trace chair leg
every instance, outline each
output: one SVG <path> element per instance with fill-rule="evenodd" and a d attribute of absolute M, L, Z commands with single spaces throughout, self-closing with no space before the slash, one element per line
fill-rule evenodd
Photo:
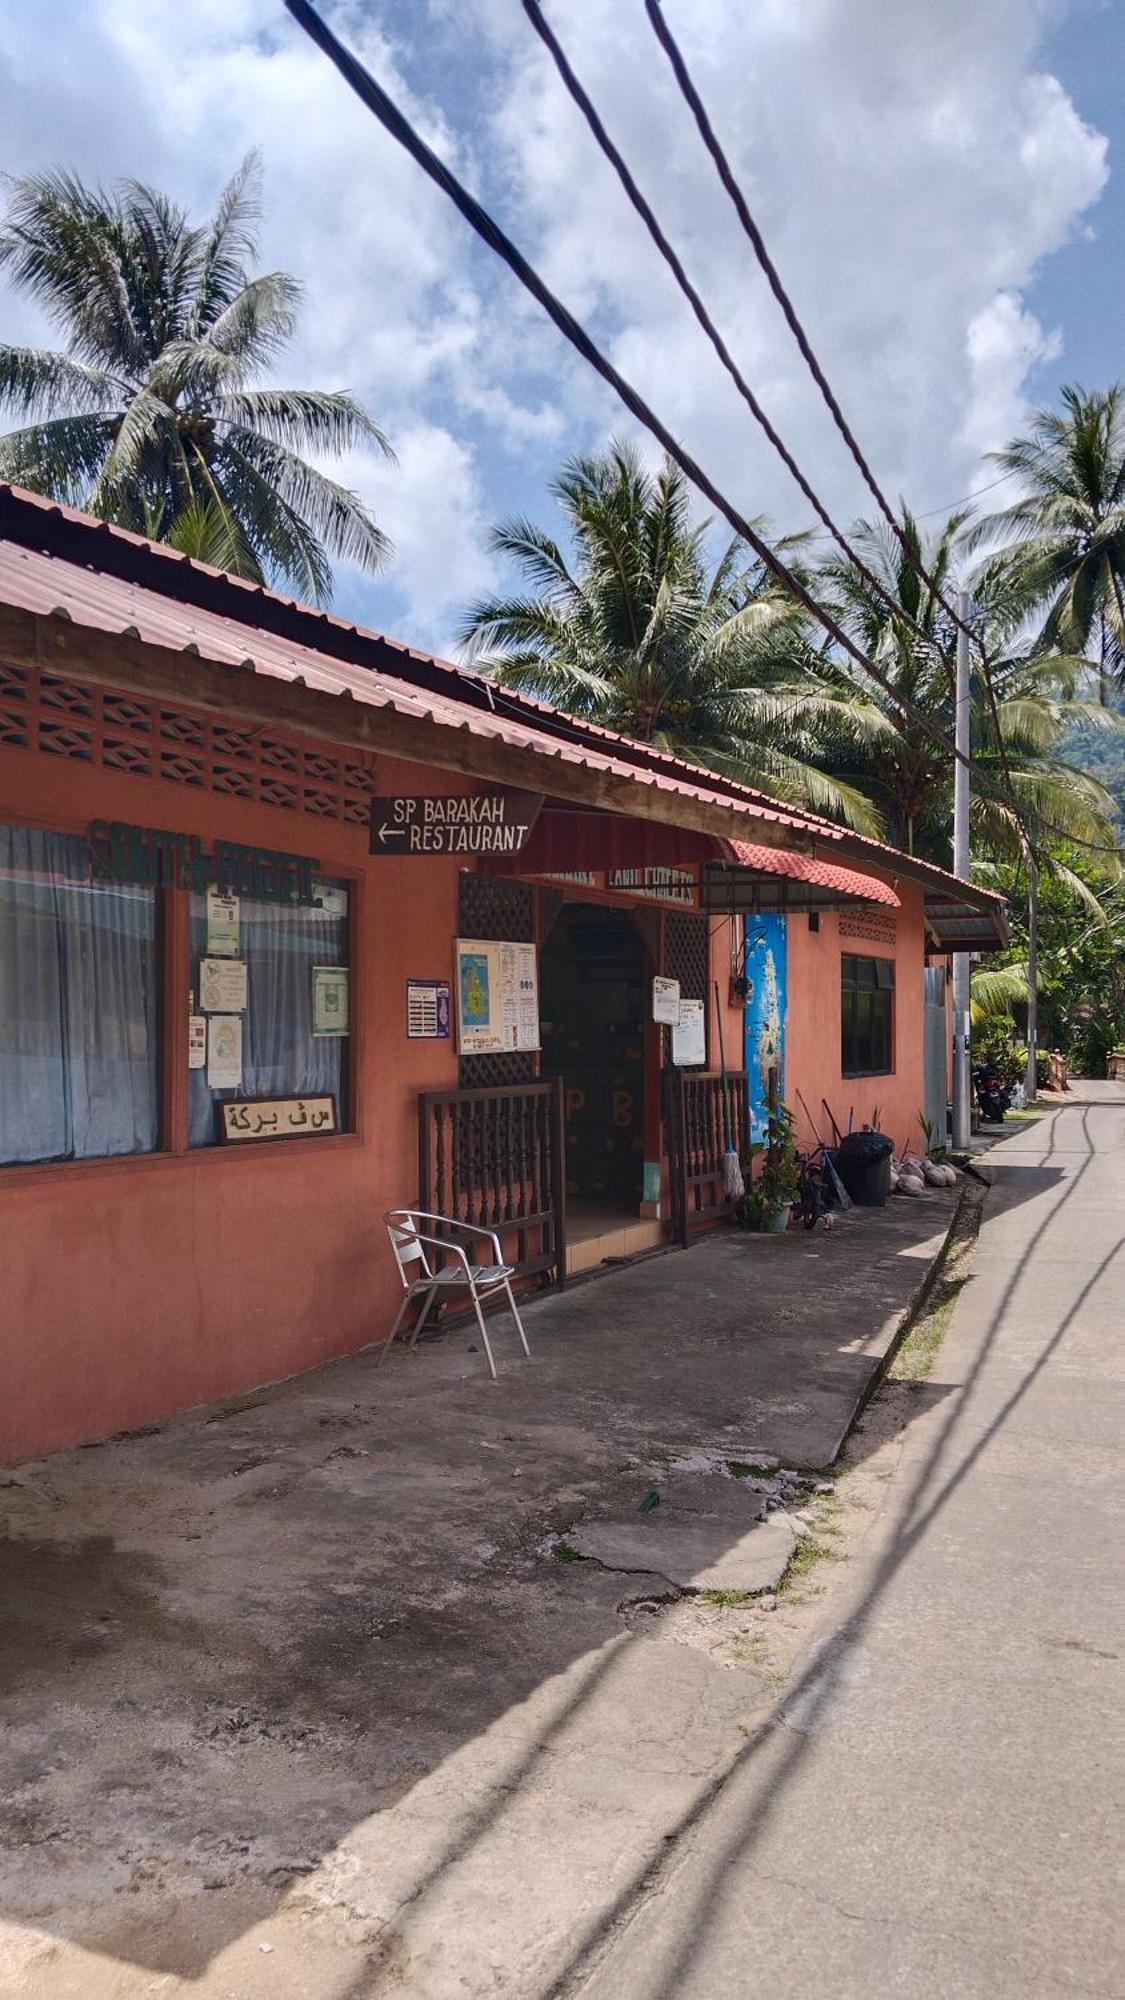
<path fill-rule="evenodd" d="M 414 1348 L 433 1301 L 437 1289 L 436 1285 L 430 1288 L 426 1295 L 418 1316 L 414 1324 L 408 1344 L 410 1349 Z"/>
<path fill-rule="evenodd" d="M 530 1359 L 530 1350 L 523 1325 L 509 1281 L 505 1279 L 504 1287 L 509 1303 L 510 1310 L 516 1326 L 525 1355 Z"/>
<path fill-rule="evenodd" d="M 385 1360 L 392 1344 L 399 1331 L 407 1309 L 410 1303 L 412 1294 L 408 1290 L 404 1295 L 389 1335 L 385 1341 L 376 1361 L 377 1366 L 382 1364 Z"/>
<path fill-rule="evenodd" d="M 475 1287 L 470 1287 L 471 1296 L 492 1378 L 497 1380 L 497 1372 L 481 1306 Z"/>

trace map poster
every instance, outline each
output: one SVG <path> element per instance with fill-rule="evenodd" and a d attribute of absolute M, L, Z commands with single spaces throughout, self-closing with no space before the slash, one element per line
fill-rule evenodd
<path fill-rule="evenodd" d="M 540 1043 L 536 947 L 530 943 L 460 939 L 456 941 L 457 969 L 456 991 L 459 1052 L 475 1054 L 538 1050 Z"/>

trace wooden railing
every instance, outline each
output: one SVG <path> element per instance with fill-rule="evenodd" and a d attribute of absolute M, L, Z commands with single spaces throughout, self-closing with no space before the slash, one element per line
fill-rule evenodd
<path fill-rule="evenodd" d="M 560 1287 L 565 1283 L 566 1243 L 562 1081 L 558 1079 L 479 1089 L 428 1092 L 419 1096 L 419 1206 L 433 1213 L 496 1230 L 507 1257 L 521 1275 L 536 1274 Z"/>
<path fill-rule="evenodd" d="M 746 1071 L 728 1071 L 725 1088 L 721 1076 L 667 1069 L 664 1078 L 665 1125 L 670 1171 L 673 1237 L 686 1248 L 693 1231 L 731 1217 L 733 1208 L 724 1188 L 722 1163 L 729 1130 L 735 1149 L 741 1154 L 749 1139 L 748 1080 Z"/>

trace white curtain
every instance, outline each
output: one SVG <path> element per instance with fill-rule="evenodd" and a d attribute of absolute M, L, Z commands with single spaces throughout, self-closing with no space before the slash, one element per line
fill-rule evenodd
<path fill-rule="evenodd" d="M 243 1071 L 240 1089 L 211 1090 L 204 1070 L 190 1071 L 189 1135 L 192 1147 L 218 1143 L 217 1102 L 227 1098 L 330 1094 L 336 1098 L 338 1130 L 346 1124 L 345 1062 L 347 1038 L 312 1035 L 312 969 L 314 965 L 346 966 L 348 937 L 345 892 L 335 889 L 328 908 L 280 905 L 243 897 L 239 905 L 240 952 L 247 964 L 247 1009 L 243 1016 Z M 192 898 L 192 952 L 197 996 L 200 959 L 207 954 L 206 897 Z"/>
<path fill-rule="evenodd" d="M 0 824 L 0 1163 L 90 1158 L 155 1150 L 158 1137 L 158 972 L 155 939 L 155 895 L 151 889 L 90 883 L 85 843 L 78 837 Z"/>

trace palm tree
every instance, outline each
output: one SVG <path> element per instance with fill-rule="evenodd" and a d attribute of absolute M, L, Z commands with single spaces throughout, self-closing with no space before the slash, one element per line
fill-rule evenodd
<path fill-rule="evenodd" d="M 823 753 L 833 774 L 868 791 L 885 816 L 892 841 L 948 866 L 952 809 L 953 761 L 950 751 L 906 711 L 908 702 L 947 740 L 954 734 L 953 672 L 954 628 L 939 599 L 954 596 L 966 516 L 955 512 L 927 543 L 907 508 L 900 520 L 907 551 L 885 527 L 860 522 L 849 536 L 882 589 L 876 589 L 842 555 L 825 559 L 818 574 L 819 596 L 831 604 L 839 621 L 881 669 L 893 692 L 886 695 L 849 659 L 814 649 L 806 632 L 802 666 L 853 720 L 834 745 L 825 709 L 822 720 Z M 971 754 L 981 778 L 970 794 L 975 852 L 983 859 L 1019 861 L 1026 855 L 1029 833 L 1046 821 L 1072 839 L 1113 842 L 1113 799 L 1099 783 L 1064 761 L 1060 753 L 1073 723 L 1095 719 L 1107 728 L 1120 726 L 1117 716 L 1074 698 L 1077 662 L 1009 644 L 1010 605 L 998 584 L 977 602 L 996 716 L 982 664 L 975 658 L 971 681 Z"/>
<path fill-rule="evenodd" d="M 0 227 L 0 268 L 41 307 L 66 341 L 61 351 L 0 345 L 0 400 L 25 426 L 0 438 L 0 475 L 153 538 L 222 555 L 225 566 L 255 580 L 281 583 L 323 603 L 331 595 L 330 553 L 373 570 L 387 560 L 388 540 L 355 494 L 325 476 L 301 453 L 336 454 L 364 442 L 389 455 L 388 442 L 364 408 L 349 394 L 254 385 L 295 331 L 301 287 L 284 271 L 250 276 L 259 211 L 260 165 L 251 154 L 224 190 L 211 222 L 197 227 L 161 193 L 130 180 L 107 193 L 58 170 L 10 181 L 7 216 Z"/>
<path fill-rule="evenodd" d="M 569 529 L 569 553 L 549 534 L 524 518 L 503 521 L 491 532 L 491 547 L 517 564 L 531 587 L 525 594 L 478 601 L 466 613 L 460 637 L 467 658 L 491 677 L 628 735 L 836 817 L 864 832 L 880 831 L 879 813 L 860 791 L 811 762 L 824 697 L 791 668 L 785 636 L 798 630 L 801 612 L 734 540 L 712 568 L 707 559 L 708 521 L 692 522 L 688 483 L 670 460 L 650 474 L 629 446 L 614 441 L 604 453 L 572 458 L 550 487 Z"/>
<path fill-rule="evenodd" d="M 1111 680 L 1125 688 L 1125 392 L 1119 384 L 1092 394 L 1072 385 L 1062 389 L 1063 413 L 1037 412 L 1030 435 L 991 455 L 999 468 L 1022 479 L 1024 491 L 1012 505 L 981 520 L 973 530 L 969 545 L 1002 544 L 983 567 L 982 583 L 1004 586 L 1017 613 L 1042 619 L 1042 644 L 1068 655 L 1082 655 L 1094 661 L 1100 702 L 1106 703 Z"/>

